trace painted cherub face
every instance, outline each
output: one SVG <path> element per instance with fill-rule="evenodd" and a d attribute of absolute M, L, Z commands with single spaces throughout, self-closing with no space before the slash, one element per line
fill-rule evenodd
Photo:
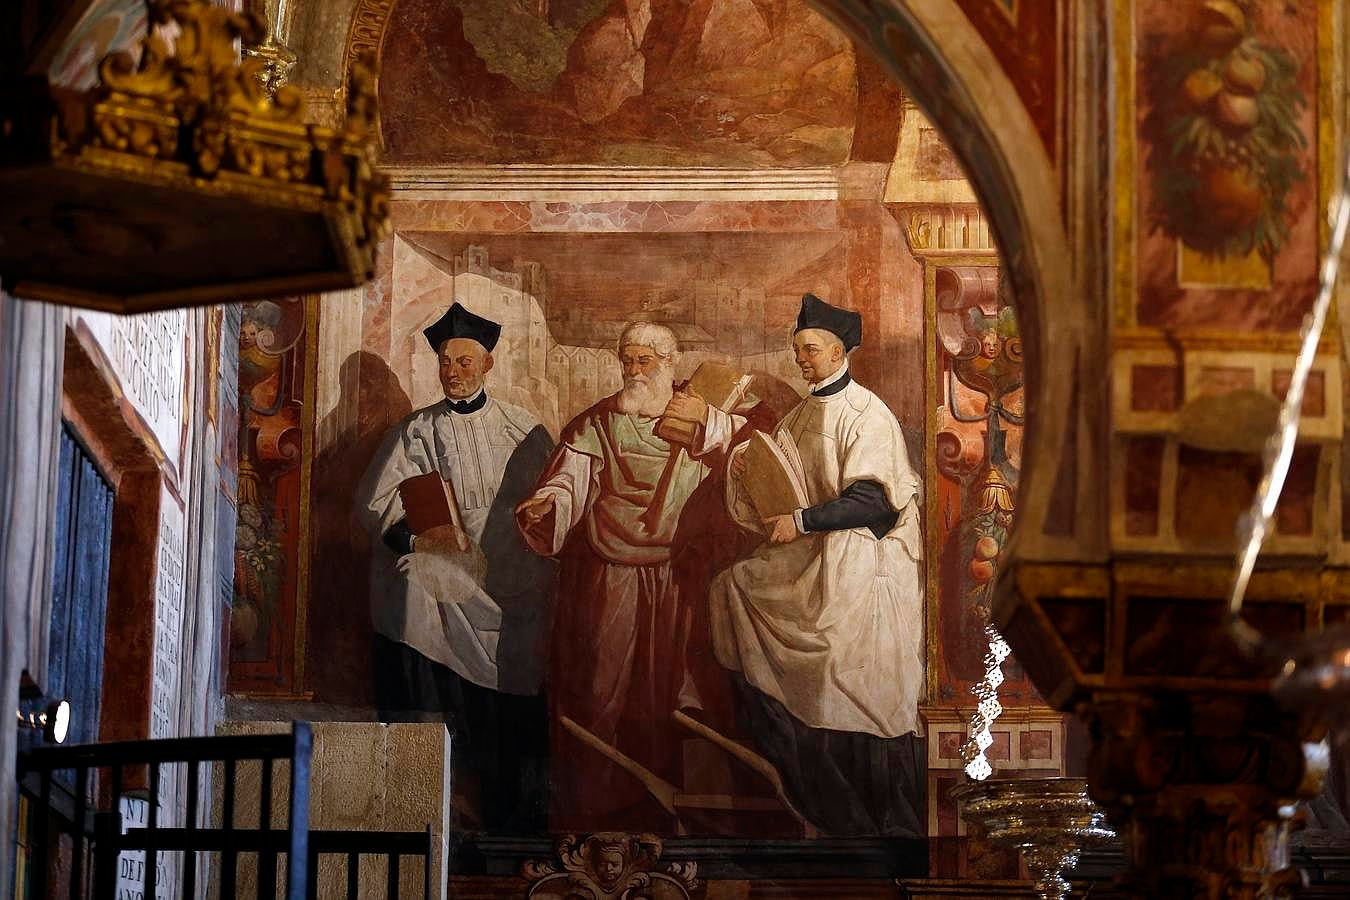
<path fill-rule="evenodd" d="M 622 875 L 624 868 L 624 858 L 622 852 L 616 849 L 600 849 L 596 855 L 595 860 L 595 869 L 597 882 L 607 890 L 614 886 Z"/>
<path fill-rule="evenodd" d="M 997 358 L 1000 352 L 1002 342 L 1000 337 L 994 331 L 986 331 L 980 337 L 980 353 L 981 357 L 991 360 Z"/>

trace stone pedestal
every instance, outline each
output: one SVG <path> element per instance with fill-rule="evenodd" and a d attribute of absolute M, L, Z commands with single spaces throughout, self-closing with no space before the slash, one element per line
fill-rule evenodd
<path fill-rule="evenodd" d="M 443 724 L 313 723 L 310 818 L 312 830 L 395 831 L 422 831 L 430 826 L 433 832 L 432 897 L 444 900 L 446 888 L 445 865 L 450 812 L 450 738 Z M 258 827 L 261 777 L 261 764 L 239 765 L 235 780 L 235 827 Z M 345 897 L 347 873 L 345 858 L 321 856 L 317 874 L 318 897 Z M 387 868 L 384 859 L 363 856 L 360 867 L 360 898 L 385 898 Z M 272 782 L 272 826 L 285 827 L 290 772 L 278 765 Z M 222 735 L 281 733 L 290 729 L 289 722 L 222 722 L 216 732 Z M 422 897 L 422 864 L 405 858 L 400 865 L 400 897 Z M 257 862 L 249 856 L 239 857 L 237 894 L 244 897 L 256 894 Z M 213 815 L 220 822 L 224 784 L 222 767 L 215 767 Z M 213 899 L 218 896 L 219 870 L 210 873 Z M 279 897 L 284 887 L 284 867 L 278 881 Z"/>

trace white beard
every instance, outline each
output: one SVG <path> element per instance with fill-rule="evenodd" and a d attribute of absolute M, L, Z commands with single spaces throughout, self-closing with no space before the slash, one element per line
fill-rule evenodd
<path fill-rule="evenodd" d="M 673 370 L 664 367 L 649 378 L 638 376 L 632 379 L 626 379 L 624 386 L 617 396 L 617 405 L 621 413 L 654 417 L 662 414 L 673 396 Z"/>

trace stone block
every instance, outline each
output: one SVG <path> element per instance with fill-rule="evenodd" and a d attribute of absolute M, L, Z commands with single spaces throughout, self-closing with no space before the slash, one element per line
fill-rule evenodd
<path fill-rule="evenodd" d="M 445 900 L 445 866 L 450 809 L 450 738 L 443 725 L 413 723 L 315 722 L 313 728 L 310 804 L 310 827 L 315 830 L 384 831 L 420 831 L 432 828 L 432 898 Z M 233 784 L 236 828 L 252 828 L 258 825 L 261 810 L 262 764 L 254 762 L 237 765 Z M 348 861 L 341 856 L 323 856 L 316 874 L 319 897 L 345 897 Z M 359 898 L 385 898 L 388 867 L 383 857 L 361 856 L 359 866 Z M 277 764 L 272 776 L 270 821 L 275 828 L 286 824 L 290 780 L 289 765 Z M 289 722 L 233 721 L 221 723 L 216 731 L 222 735 L 283 733 L 290 729 Z M 401 862 L 399 897 L 416 898 L 422 896 L 422 864 L 406 858 Z M 245 897 L 256 893 L 258 859 L 252 856 L 240 855 L 237 868 L 236 894 Z M 213 781 L 213 821 L 220 824 L 223 814 L 224 766 L 217 764 Z M 210 874 L 211 898 L 219 898 L 219 865 Z M 278 867 L 278 895 L 284 887 L 284 867 Z"/>

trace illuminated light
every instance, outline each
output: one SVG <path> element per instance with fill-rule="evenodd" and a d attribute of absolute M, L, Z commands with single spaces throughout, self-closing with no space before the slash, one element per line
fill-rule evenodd
<path fill-rule="evenodd" d="M 16 711 L 18 727 L 24 729 L 39 730 L 43 733 L 44 739 L 51 743 L 62 744 L 68 738 L 72 707 L 67 699 L 52 701 L 42 712 L 32 711 L 25 713 L 21 710 Z"/>

